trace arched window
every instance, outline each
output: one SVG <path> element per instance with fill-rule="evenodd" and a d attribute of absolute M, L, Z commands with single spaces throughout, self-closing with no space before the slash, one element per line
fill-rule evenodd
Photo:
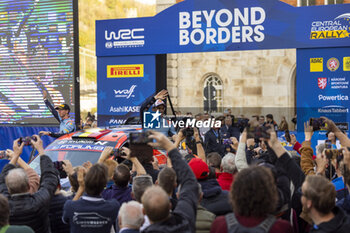
<path fill-rule="evenodd" d="M 203 92 L 204 102 L 204 111 L 211 112 L 222 112 L 223 110 L 223 87 L 222 82 L 218 75 L 213 73 L 206 75 L 204 82 Z"/>

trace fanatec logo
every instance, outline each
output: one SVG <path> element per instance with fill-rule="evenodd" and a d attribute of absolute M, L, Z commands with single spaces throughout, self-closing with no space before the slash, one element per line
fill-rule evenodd
<path fill-rule="evenodd" d="M 145 43 L 143 33 L 145 29 L 143 28 L 135 28 L 133 29 L 121 29 L 115 32 L 116 31 L 111 31 L 105 30 L 105 39 L 107 42 L 105 43 L 105 47 L 109 49 L 112 48 L 122 48 L 139 47 L 143 47 Z"/>
<path fill-rule="evenodd" d="M 133 95 L 134 91 L 137 86 L 138 85 L 132 85 L 129 89 L 117 90 L 114 89 L 115 97 L 116 98 L 123 98 L 130 99 L 128 98 L 133 97 L 136 95 Z"/>

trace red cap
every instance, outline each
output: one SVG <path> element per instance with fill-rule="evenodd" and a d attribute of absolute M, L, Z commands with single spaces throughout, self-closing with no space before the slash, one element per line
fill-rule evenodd
<path fill-rule="evenodd" d="M 203 179 L 208 177 L 209 173 L 209 168 L 208 166 L 202 159 L 198 158 L 193 158 L 188 164 L 191 168 L 194 174 L 197 179 Z"/>

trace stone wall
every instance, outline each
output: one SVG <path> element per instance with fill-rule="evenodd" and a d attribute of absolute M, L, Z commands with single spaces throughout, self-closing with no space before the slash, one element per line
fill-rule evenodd
<path fill-rule="evenodd" d="M 295 105 L 294 95 L 296 52 L 294 48 L 289 50 L 269 50 L 199 53 L 167 54 L 167 87 L 172 98 L 173 105 L 176 109 L 187 108 L 193 108 L 192 112 L 195 114 L 199 107 L 203 108 L 203 91 L 205 83 L 205 79 L 208 74 L 216 74 L 221 80 L 223 84 L 223 106 L 231 108 L 238 115 L 263 114 L 272 113 L 277 116 L 275 118 L 278 122 L 281 116 L 286 116 L 289 121 L 294 115 L 294 110 L 292 109 Z M 164 10 L 166 7 L 165 2 L 176 2 L 168 0 L 157 0 L 161 3 L 157 9 Z"/>

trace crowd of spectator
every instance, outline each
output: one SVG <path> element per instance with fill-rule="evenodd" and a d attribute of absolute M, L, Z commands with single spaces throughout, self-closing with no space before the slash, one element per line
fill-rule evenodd
<path fill-rule="evenodd" d="M 288 127 L 283 123 L 278 126 L 270 113 L 265 118 L 254 116 L 246 122 L 238 122 L 228 113 L 220 118 L 223 124 L 221 128 L 193 128 L 193 135 L 188 140 L 188 129 L 179 129 L 176 135 L 167 136 L 162 132 L 151 131 L 149 138 L 154 140 L 148 145 L 166 150 L 168 162 L 160 168 L 150 159 L 132 155 L 132 151 L 124 146 L 121 152 L 124 161 L 119 163 L 111 158 L 114 149 L 106 146 L 96 164 L 86 163 L 81 166 L 73 167 L 68 160 L 64 161 L 63 167 L 71 186 L 70 191 L 61 190 L 59 174 L 53 162 L 45 153 L 41 139 L 35 134 L 31 142 L 40 156 L 41 177 L 26 163 L 20 157 L 24 145 L 18 140 L 14 141 L 12 150 L 6 150 L 9 161 L 0 174 L 0 232 L 34 232 L 38 233 L 72 232 L 76 233 L 103 232 L 178 232 L 190 233 L 263 232 L 301 232 L 347 232 L 350 227 L 350 199 L 348 192 L 350 181 L 350 140 L 331 120 L 323 118 L 327 126 L 329 142 L 333 145 L 339 140 L 341 149 L 321 143 L 314 152 L 311 146 L 313 130 L 309 123 L 305 123 L 305 141 L 300 144 L 296 139 L 295 135 L 291 135 L 291 142 L 300 156 L 291 156 L 278 139 L 276 130 Z M 252 126 L 265 127 L 268 135 L 252 136 L 249 130 Z M 196 115 L 197 120 L 208 119 L 208 116 Z"/>

